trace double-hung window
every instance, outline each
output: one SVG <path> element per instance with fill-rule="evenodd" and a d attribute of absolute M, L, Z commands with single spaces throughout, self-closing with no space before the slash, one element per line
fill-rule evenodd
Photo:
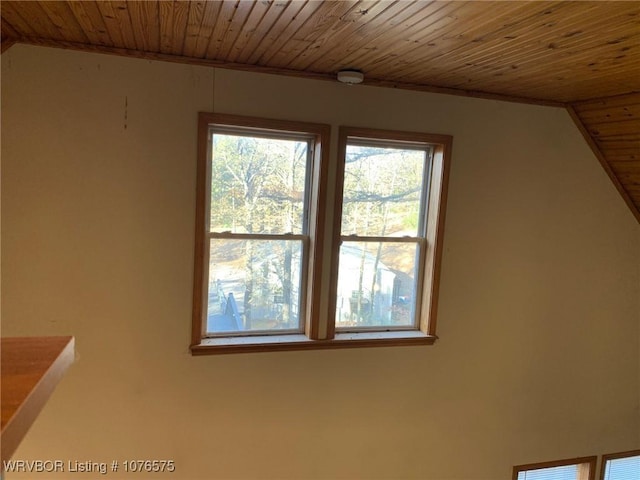
<path fill-rule="evenodd" d="M 199 128 L 192 350 L 194 354 L 293 349 L 432 343 L 435 339 L 435 309 L 451 137 L 341 127 L 336 163 L 329 156 L 329 125 L 200 113 Z"/>
<path fill-rule="evenodd" d="M 323 232 L 318 211 L 324 200 L 321 178 L 328 163 L 320 158 L 328 152 L 329 127 L 325 125 L 216 114 L 200 113 L 199 128 L 195 264 L 192 341 L 193 353 L 210 353 L 264 348 L 264 344 L 292 344 L 317 337 L 318 297 L 313 297 L 314 285 L 320 283 L 318 261 L 322 246 Z"/>
<path fill-rule="evenodd" d="M 435 336 L 435 316 L 442 224 L 450 137 L 423 134 L 344 127 L 340 129 L 340 167 L 337 182 L 343 194 L 339 198 L 340 212 L 335 215 L 334 251 L 338 252 L 331 299 L 335 304 L 335 322 L 330 326 L 338 333 L 394 332 L 404 337 L 414 331 L 418 337 Z"/>

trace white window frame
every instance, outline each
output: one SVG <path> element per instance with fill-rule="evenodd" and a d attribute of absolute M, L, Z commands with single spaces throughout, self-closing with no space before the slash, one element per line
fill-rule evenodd
<path fill-rule="evenodd" d="M 200 113 L 198 128 L 198 156 L 197 171 L 193 306 L 191 350 L 193 355 L 326 348 L 361 347 L 400 345 L 427 345 L 435 342 L 437 303 L 446 201 L 452 143 L 452 136 L 368 129 L 355 127 L 339 127 L 337 167 L 330 169 L 330 125 L 267 119 L 224 114 Z M 208 335 L 206 329 L 209 251 L 210 181 L 212 129 L 233 132 L 240 130 L 269 136 L 290 135 L 312 138 L 313 150 L 308 185 L 309 207 L 308 218 L 308 232 L 303 235 L 307 253 L 307 261 L 303 262 L 304 322 L 302 332 L 287 333 L 272 331 L 246 334 Z M 347 140 L 354 137 L 372 139 L 388 144 L 399 142 L 416 145 L 424 145 L 433 150 L 431 168 L 425 188 L 428 193 L 428 208 L 425 213 L 425 223 L 421 266 L 419 317 L 415 328 L 398 330 L 390 329 L 359 331 L 336 331 L 334 318 L 340 239 L 342 188 Z M 335 201 L 329 201 L 330 186 L 335 186 Z M 226 233 L 217 233 L 216 237 L 232 237 Z"/>

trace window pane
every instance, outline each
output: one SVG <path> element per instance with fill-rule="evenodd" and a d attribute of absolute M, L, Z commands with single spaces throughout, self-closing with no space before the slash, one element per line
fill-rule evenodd
<path fill-rule="evenodd" d="M 210 244 L 210 262 L 207 319 L 207 333 L 231 332 L 246 333 L 253 331 L 264 331 L 301 330 L 300 302 L 302 240 L 253 240 L 211 239 Z"/>
<path fill-rule="evenodd" d="M 304 210 L 305 184 L 308 144 L 303 141 L 242 136 L 213 133 L 211 177 L 211 223 L 210 230 L 216 232 L 229 231 L 235 233 L 304 233 Z"/>
<path fill-rule="evenodd" d="M 631 457 L 608 460 L 605 466 L 605 473 L 604 480 L 635 480 L 640 479 L 640 456 Z"/>
<path fill-rule="evenodd" d="M 578 465 L 569 465 L 565 466 L 562 466 L 547 468 L 525 471 L 518 472 L 518 480 L 577 480 L 578 476 Z"/>
<path fill-rule="evenodd" d="M 414 326 L 414 313 L 417 248 L 416 243 L 384 242 L 350 242 L 344 241 L 340 249 L 336 312 L 336 328 L 395 326 Z"/>
<path fill-rule="evenodd" d="M 378 236 L 419 236 L 421 194 L 423 182 L 426 154 L 424 150 L 415 150 L 347 145 L 344 178 L 344 193 L 341 235 Z"/>

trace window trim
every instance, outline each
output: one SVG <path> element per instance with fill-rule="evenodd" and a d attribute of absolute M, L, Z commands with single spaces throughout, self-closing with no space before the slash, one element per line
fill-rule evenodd
<path fill-rule="evenodd" d="M 208 280 L 205 276 L 205 263 L 207 231 L 207 203 L 209 171 L 210 130 L 211 126 L 237 128 L 255 129 L 260 132 L 273 130 L 276 136 L 286 132 L 311 136 L 315 141 L 310 176 L 308 236 L 309 240 L 307 262 L 304 274 L 304 288 L 306 293 L 303 302 L 305 313 L 304 335 L 310 340 L 318 340 L 318 327 L 320 312 L 320 296 L 314 293 L 314 285 L 321 285 L 321 255 L 325 235 L 323 219 L 325 214 L 323 209 L 326 204 L 327 186 L 326 178 L 329 161 L 330 125 L 223 114 L 200 112 L 198 116 L 198 139 L 197 162 L 194 271 L 191 351 L 195 353 L 209 352 L 214 348 L 222 347 L 230 337 L 220 337 L 219 342 L 206 338 L 206 325 L 203 320 Z M 272 345 L 264 336 L 255 336 L 255 344 Z M 289 333 L 284 335 L 268 335 L 274 339 L 295 337 L 297 335 Z M 245 345 L 246 342 L 235 341 L 237 345 Z M 284 341 L 277 342 L 284 346 Z"/>
<path fill-rule="evenodd" d="M 194 272 L 191 341 L 190 348 L 192 355 L 336 348 L 423 345 L 432 345 L 436 339 L 436 318 L 447 194 L 453 136 L 352 127 L 339 127 L 338 166 L 330 170 L 331 154 L 331 125 L 260 118 L 228 114 L 199 112 L 198 121 Z M 266 335 L 207 337 L 204 316 L 208 280 L 205 276 L 205 263 L 207 231 L 207 208 L 210 131 L 212 125 L 220 127 L 255 129 L 258 135 L 266 130 L 273 130 L 276 135 L 291 132 L 295 134 L 311 135 L 316 139 L 313 153 L 309 200 L 309 244 L 308 263 L 305 268 L 305 320 L 302 333 L 270 333 Z M 420 267 L 423 272 L 421 314 L 418 320 L 418 329 L 351 332 L 336 332 L 334 319 L 336 298 L 342 200 L 346 141 L 349 136 L 362 136 L 367 140 L 378 137 L 387 144 L 396 141 L 420 145 L 429 144 L 433 149 L 432 167 L 427 190 L 429 208 L 425 214 L 425 232 L 426 252 Z M 328 197 L 329 186 L 335 186 L 335 202 Z M 329 272 L 323 272 L 323 265 L 329 265 Z"/>
<path fill-rule="evenodd" d="M 514 466 L 513 469 L 512 480 L 517 480 L 520 472 L 558 467 L 575 465 L 579 466 L 583 465 L 587 465 L 587 472 L 579 472 L 578 474 L 579 478 L 576 480 L 595 480 L 597 460 L 598 456 L 591 456 L 587 457 L 582 457 L 560 460 L 535 463 Z"/>
<path fill-rule="evenodd" d="M 636 449 L 638 450 L 633 450 L 602 455 L 600 473 L 599 480 L 605 480 L 605 473 L 606 465 L 607 461 L 638 456 L 640 456 L 640 449 Z"/>
<path fill-rule="evenodd" d="M 333 219 L 333 228 L 330 285 L 329 315 L 333 315 L 336 310 L 339 260 L 341 237 L 343 190 L 347 145 L 351 137 L 374 143 L 380 141 L 387 145 L 394 142 L 419 146 L 430 145 L 433 149 L 432 165 L 427 187 L 428 201 L 428 208 L 425 213 L 424 260 L 420 263 L 417 282 L 421 289 L 418 293 L 415 307 L 421 311 L 417 319 L 418 330 L 432 345 L 437 337 L 436 332 L 437 309 L 443 242 L 443 237 L 453 136 L 356 127 L 342 126 L 339 128 L 338 149 L 338 162 L 335 183 L 337 188 L 335 194 L 336 204 Z M 327 338 L 359 335 L 359 333 L 336 333 L 335 321 L 327 323 Z M 403 330 L 407 334 L 416 330 Z"/>

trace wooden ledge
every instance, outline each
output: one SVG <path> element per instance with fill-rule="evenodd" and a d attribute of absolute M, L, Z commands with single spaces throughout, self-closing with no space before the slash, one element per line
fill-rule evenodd
<path fill-rule="evenodd" d="M 373 332 L 339 333 L 332 340 L 313 340 L 301 334 L 213 338 L 204 338 L 200 343 L 191 346 L 192 355 L 205 355 L 237 353 L 324 349 L 374 347 L 403 346 L 432 345 L 436 340 L 436 336 L 426 335 L 419 331 L 391 331 L 387 332 Z"/>
<path fill-rule="evenodd" d="M 0 356 L 1 370 L 1 458 L 3 467 L 5 461 L 9 460 L 45 404 L 67 369 L 74 361 L 74 338 L 70 336 L 64 337 L 43 337 L 1 338 Z"/>

